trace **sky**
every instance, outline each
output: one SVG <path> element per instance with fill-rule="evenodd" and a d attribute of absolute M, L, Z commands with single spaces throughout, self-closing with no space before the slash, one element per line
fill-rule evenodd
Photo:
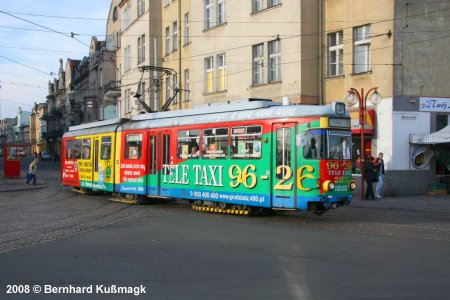
<path fill-rule="evenodd" d="M 63 69 L 68 58 L 79 59 L 89 55 L 89 46 L 92 36 L 96 36 L 98 40 L 105 40 L 106 26 L 111 0 L 0 0 L 0 119 L 16 117 L 19 106 L 24 111 L 31 111 L 34 104 L 45 102 L 48 94 L 48 82 L 57 77 L 59 66 L 59 60 L 63 58 Z M 71 33 L 75 34 L 72 39 Z"/>

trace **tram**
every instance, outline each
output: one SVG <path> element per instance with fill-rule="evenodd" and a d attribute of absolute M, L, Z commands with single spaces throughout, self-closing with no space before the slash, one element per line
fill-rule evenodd
<path fill-rule="evenodd" d="M 126 119 L 115 119 L 73 126 L 64 134 L 62 143 L 61 170 L 62 184 L 83 191 L 101 191 L 111 193 L 114 199 L 127 199 L 131 201 L 150 200 L 154 198 L 187 199 L 195 209 L 222 212 L 230 212 L 242 214 L 257 213 L 269 210 L 290 210 L 311 211 L 319 215 L 331 208 L 350 204 L 352 198 L 351 193 L 355 186 L 351 173 L 351 142 L 350 119 L 343 102 L 335 102 L 327 106 L 299 105 L 288 105 L 263 99 L 247 99 L 238 101 L 199 106 L 192 109 L 142 114 Z"/>

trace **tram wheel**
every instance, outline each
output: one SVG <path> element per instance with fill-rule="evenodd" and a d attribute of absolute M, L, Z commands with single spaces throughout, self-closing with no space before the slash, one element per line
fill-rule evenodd
<path fill-rule="evenodd" d="M 221 209 L 227 209 L 228 205 L 227 203 L 222 202 L 218 202 L 217 205 L 218 208 Z"/>

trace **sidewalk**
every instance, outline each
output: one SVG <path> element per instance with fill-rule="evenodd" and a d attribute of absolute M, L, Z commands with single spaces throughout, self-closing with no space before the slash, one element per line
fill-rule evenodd
<path fill-rule="evenodd" d="M 20 177 L 16 177 L 8 178 L 4 177 L 3 172 L 1 172 L 0 175 L 0 192 L 9 192 L 29 190 L 37 189 L 41 189 L 47 187 L 47 183 L 38 176 L 36 181 L 36 185 L 33 185 L 32 182 L 28 185 L 24 184 L 26 183 L 26 173 L 22 172 Z"/>

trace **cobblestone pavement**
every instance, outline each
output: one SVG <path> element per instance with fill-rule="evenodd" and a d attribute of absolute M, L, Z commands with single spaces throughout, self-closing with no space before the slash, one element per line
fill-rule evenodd
<path fill-rule="evenodd" d="M 361 234 L 389 236 L 400 238 L 426 239 L 442 241 L 450 241 L 450 196 L 422 196 L 387 198 L 377 201 L 362 201 L 354 199 L 352 205 L 329 211 L 320 217 L 307 213 L 281 212 L 273 216 L 257 218 L 209 213 L 193 211 L 186 205 L 175 202 L 150 205 L 131 205 L 109 201 L 108 195 L 83 195 L 72 192 L 69 188 L 59 186 L 59 172 L 49 170 L 40 174 L 46 181 L 39 181 L 37 186 L 25 186 L 22 179 L 0 179 L 0 253 L 49 241 L 92 230 L 133 217 L 147 217 L 182 214 L 191 214 L 194 218 L 200 214 L 205 218 L 226 218 L 233 222 L 270 223 L 276 225 L 283 225 L 307 227 L 319 230 L 330 230 Z"/>

